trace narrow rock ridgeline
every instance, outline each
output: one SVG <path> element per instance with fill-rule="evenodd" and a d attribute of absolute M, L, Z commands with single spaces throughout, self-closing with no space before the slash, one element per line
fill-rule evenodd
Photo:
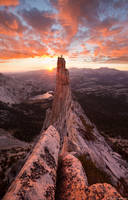
<path fill-rule="evenodd" d="M 60 57 L 57 62 L 56 82 L 56 85 L 54 97 L 52 108 L 53 109 L 49 110 L 44 123 L 44 129 L 48 128 L 48 126 L 52 124 L 59 132 L 61 140 L 61 147 L 64 140 L 64 137 L 67 136 L 67 113 L 70 108 L 72 100 L 71 95 L 71 93 L 69 81 L 69 73 L 65 66 L 66 64 L 64 58 Z"/>
<path fill-rule="evenodd" d="M 56 178 L 56 174 L 58 162 L 58 156 L 60 145 L 60 138 L 58 133 L 54 127 L 50 126 L 41 136 L 32 153 L 29 157 L 24 166 L 15 180 L 11 185 L 7 193 L 2 200 L 49 200 L 54 199 L 55 194 Z"/>
<path fill-rule="evenodd" d="M 65 117 L 66 111 L 66 107 L 65 107 L 67 102 L 65 101 L 67 101 L 67 97 L 70 96 L 69 81 L 69 75 L 68 71 L 65 67 L 65 62 L 64 58 L 58 58 L 57 67 L 56 84 L 55 96 L 54 99 L 52 108 L 51 123 L 57 123 L 57 121 L 59 118 L 62 112 Z M 62 118 L 61 120 L 63 120 Z M 58 125 L 59 127 L 59 124 Z"/>
<path fill-rule="evenodd" d="M 101 136 L 94 124 L 92 124 L 83 111 L 77 101 L 73 100 L 70 87 L 68 71 L 65 66 L 65 62 L 64 58 L 60 57 L 57 63 L 56 86 L 53 104 L 51 110 L 48 110 L 43 127 L 43 131 L 40 138 L 27 161 L 16 179 L 12 184 L 9 189 L 3 200 L 55 200 L 53 199 L 60 200 L 105 200 L 118 199 L 123 200 L 124 198 L 117 192 L 119 192 L 124 196 L 128 196 L 128 164 L 122 159 L 120 155 L 112 151 L 111 147 L 106 142 L 103 136 Z"/>

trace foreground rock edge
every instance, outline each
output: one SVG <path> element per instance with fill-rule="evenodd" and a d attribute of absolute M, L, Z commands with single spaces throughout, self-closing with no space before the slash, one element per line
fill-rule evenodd
<path fill-rule="evenodd" d="M 33 150 L 31 154 L 17 177 L 11 185 L 3 199 L 4 200 L 18 200 L 22 199 L 37 200 L 41 199 L 45 200 L 47 199 L 51 200 L 54 199 L 55 194 L 56 178 L 56 174 L 58 162 L 58 157 L 60 146 L 60 138 L 58 133 L 54 127 L 50 126 L 46 131 L 42 133 L 40 138 Z"/>

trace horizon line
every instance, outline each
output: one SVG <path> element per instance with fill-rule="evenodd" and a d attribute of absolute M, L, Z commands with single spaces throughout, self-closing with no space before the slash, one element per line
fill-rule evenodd
<path fill-rule="evenodd" d="M 96 68 L 88 67 L 67 67 L 67 69 L 83 69 L 88 70 L 86 69 L 95 70 L 108 69 L 113 70 L 126 72 L 125 71 L 127 72 L 128 70 L 126 69 L 119 69 L 111 67 L 100 67 Z M 38 69 L 34 69 L 28 70 L 23 70 L 17 71 L 19 70 L 13 71 L 0 71 L 1 74 L 6 74 L 21 73 L 25 73 L 37 71 L 49 71 L 49 69 L 45 68 L 47 69 L 42 69 L 44 68 L 40 69 L 42 68 Z M 48 73 L 52 73 L 57 67 L 54 67 L 52 71 Z"/>

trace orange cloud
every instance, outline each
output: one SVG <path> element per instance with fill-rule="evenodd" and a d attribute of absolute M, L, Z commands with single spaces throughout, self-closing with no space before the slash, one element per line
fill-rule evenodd
<path fill-rule="evenodd" d="M 55 23 L 55 17 L 54 19 L 53 15 L 51 15 L 44 11 L 39 11 L 38 9 L 34 8 L 30 10 L 25 10 L 25 9 L 20 12 L 20 13 L 28 25 L 32 27 L 33 29 L 34 30 L 38 32 L 39 33 L 47 34 L 47 31 L 50 30 L 51 26 Z"/>
<path fill-rule="evenodd" d="M 22 35 L 22 34 L 26 29 L 26 27 L 22 25 L 21 21 L 20 20 L 16 15 L 12 13 L 7 10 L 0 10 L 0 34 L 8 35 L 12 36 L 13 35 L 18 35 L 16 34 Z"/>
<path fill-rule="evenodd" d="M 70 1 L 68 0 L 60 0 L 58 1 L 58 5 L 59 11 L 58 18 L 66 31 L 69 35 L 68 36 L 69 38 L 75 35 L 78 29 L 78 21 L 79 11 L 77 8 L 77 13 L 76 11 L 74 16 L 74 9 L 72 8 L 74 8 L 73 4 L 70 8 Z"/>
<path fill-rule="evenodd" d="M 122 63 L 127 63 L 128 61 L 128 50 L 127 45 L 124 46 L 120 44 L 120 47 L 118 43 L 110 41 L 107 41 L 107 42 L 96 48 L 95 47 L 94 54 L 94 59 L 102 60 L 105 62 L 114 63 L 114 62 L 117 63 L 115 62 Z M 105 59 L 104 61 L 104 58 L 107 58 L 107 60 Z"/>
<path fill-rule="evenodd" d="M 100 36 L 99 38 L 95 37 L 94 37 L 90 38 L 90 39 L 86 41 L 86 43 L 94 45 L 97 45 L 99 48 L 101 46 L 102 48 L 103 42 L 105 40 L 101 39 L 100 40 Z"/>
<path fill-rule="evenodd" d="M 111 30 L 108 28 L 104 27 L 100 29 L 99 30 L 99 35 L 103 36 L 104 37 L 114 36 L 115 35 L 121 32 L 122 31 L 122 27 L 121 27 Z"/>
<path fill-rule="evenodd" d="M 125 56 L 128 55 L 128 47 L 124 47 L 120 49 L 113 49 L 111 53 L 111 57 L 121 57 L 125 55 Z"/>
<path fill-rule="evenodd" d="M 1 40 L 0 41 L 0 46 L 2 46 L 2 50 L 1 48 L 0 51 L 1 59 L 6 59 L 23 58 L 34 57 L 39 56 L 48 55 L 47 50 L 47 49 L 40 41 L 32 40 L 26 40 L 22 38 L 19 39 L 21 40 L 16 40 L 15 38 L 11 37 L 7 37 Z"/>
<path fill-rule="evenodd" d="M 83 49 L 83 51 L 79 54 L 83 55 L 86 55 L 90 53 L 90 52 L 86 47 L 86 46 L 82 44 L 81 46 Z"/>
<path fill-rule="evenodd" d="M 18 30 L 18 24 L 16 20 L 16 19 L 12 22 L 13 23 L 8 26 L 13 30 Z"/>
<path fill-rule="evenodd" d="M 124 55 L 123 54 L 127 55 L 128 37 L 127 20 L 121 19 L 117 15 L 111 17 L 109 12 L 107 10 L 107 6 L 108 4 L 110 9 L 114 4 L 115 1 L 111 0 L 110 1 L 102 0 L 104 1 L 94 0 L 49 0 L 49 2 L 54 3 L 55 8 L 57 12 L 45 11 L 47 10 L 39 9 L 34 5 L 32 5 L 28 8 L 29 3 L 25 6 L 20 8 L 18 6 L 16 10 L 11 9 L 11 10 L 4 7 L 0 11 L 0 47 L 1 45 L 0 55 L 2 55 L 4 59 L 13 58 L 22 58 L 47 55 L 49 51 L 50 55 L 60 54 L 76 57 L 77 55 L 83 57 L 86 55 L 90 55 L 90 60 L 96 59 L 96 61 L 103 58 L 105 60 L 112 58 L 119 58 L 123 59 Z M 19 0 L 0 0 L 0 5 L 11 5 L 15 6 L 19 4 Z M 86 46 L 81 46 L 81 44 L 86 44 Z M 51 8 L 52 11 L 52 5 Z"/>
<path fill-rule="evenodd" d="M 15 6 L 19 5 L 19 0 L 0 0 L 0 6 Z"/>

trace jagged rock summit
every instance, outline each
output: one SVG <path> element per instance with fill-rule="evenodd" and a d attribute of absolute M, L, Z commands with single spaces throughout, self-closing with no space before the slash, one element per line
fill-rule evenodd
<path fill-rule="evenodd" d="M 119 154 L 115 153 L 107 143 L 102 135 L 98 131 L 94 124 L 90 122 L 90 121 L 83 111 L 81 107 L 77 101 L 73 99 L 70 87 L 69 74 L 66 68 L 65 58 L 59 57 L 57 62 L 56 83 L 55 93 L 52 108 L 47 111 L 46 117 L 41 134 L 40 138 L 27 161 L 16 179 L 12 184 L 9 189 L 3 200 L 47 200 L 51 200 L 55 199 L 60 200 L 99 200 L 124 199 L 120 194 L 126 197 L 128 196 L 128 164 L 123 160 Z"/>

